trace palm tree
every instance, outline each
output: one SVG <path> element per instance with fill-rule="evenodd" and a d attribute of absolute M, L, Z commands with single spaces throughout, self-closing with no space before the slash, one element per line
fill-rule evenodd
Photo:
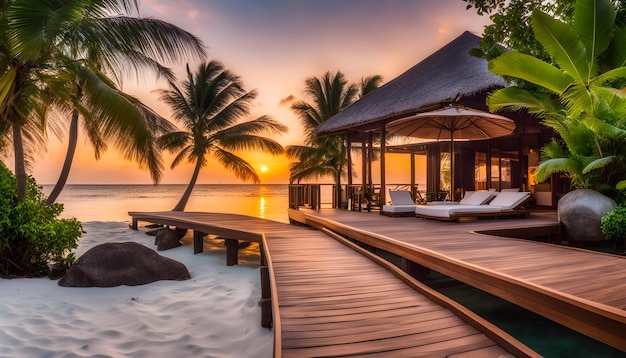
<path fill-rule="evenodd" d="M 542 160 L 537 169 L 537 180 L 542 181 L 554 173 L 566 172 L 576 187 L 589 187 L 601 190 L 609 186 L 614 187 L 626 164 L 626 152 L 621 144 L 626 136 L 626 103 L 622 93 L 614 87 L 626 78 L 626 31 L 615 26 L 615 9 L 610 0 L 577 0 L 575 10 L 574 27 L 539 11 L 533 12 L 532 19 L 535 36 L 552 58 L 556 65 L 516 52 L 508 52 L 489 62 L 489 69 L 496 74 L 524 80 L 541 87 L 546 94 L 533 93 L 514 86 L 494 92 L 487 100 L 492 110 L 525 108 L 541 117 L 546 125 L 553 128 L 560 136 L 566 148 L 560 148 L 560 142 L 554 142 L 547 145 L 542 152 Z"/>
<path fill-rule="evenodd" d="M 45 128 L 46 110 L 50 105 L 60 109 L 61 113 L 71 114 L 69 147 L 63 171 L 50 201 L 57 195 L 67 178 L 78 132 L 78 121 L 81 116 L 83 127 L 94 147 L 97 159 L 108 142 L 113 142 L 127 159 L 133 159 L 149 167 L 153 180 L 158 181 L 161 174 L 160 156 L 157 152 L 153 137 L 163 129 L 168 130 L 167 123 L 135 99 L 121 92 L 110 78 L 120 81 L 129 74 L 150 70 L 171 78 L 171 73 L 158 62 L 171 63 L 179 58 L 191 56 L 199 58 L 204 57 L 204 48 L 196 37 L 174 26 L 156 19 L 136 18 L 130 15 L 138 8 L 138 0 L 94 0 L 76 1 L 64 0 L 45 2 L 34 0 L 6 0 L 0 3 L 0 63 L 2 74 L 0 78 L 0 129 L 4 139 L 12 137 L 16 166 L 15 170 L 20 198 L 25 194 L 26 162 L 30 149 L 23 146 L 23 137 L 37 138 L 32 128 Z"/>
<path fill-rule="evenodd" d="M 201 169 L 209 164 L 208 158 L 211 156 L 240 179 L 260 183 L 259 176 L 251 165 L 232 151 L 259 150 L 276 155 L 282 153 L 283 147 L 274 140 L 259 135 L 264 133 L 279 134 L 286 132 L 288 128 L 265 115 L 246 122 L 239 122 L 240 118 L 248 114 L 252 103 L 257 95 L 256 91 L 246 92 L 240 78 L 216 61 L 201 63 L 196 72 L 192 73 L 187 64 L 187 79 L 178 86 L 174 81 L 170 81 L 170 90 L 159 89 L 160 98 L 171 107 L 174 119 L 180 122 L 186 130 L 171 132 L 160 137 L 159 143 L 171 152 L 178 152 L 171 165 L 172 169 L 184 161 L 195 162 L 195 167 L 190 181 L 183 195 L 172 211 L 183 211 L 190 197 Z"/>
<path fill-rule="evenodd" d="M 346 108 L 357 99 L 364 96 L 379 86 L 382 81 L 382 77 L 378 75 L 363 78 L 360 85 L 348 84 L 344 74 L 338 70 L 334 75 L 327 71 L 321 78 L 314 77 L 308 78 L 305 82 L 305 93 L 313 100 L 312 104 L 301 100 L 294 102 L 291 108 L 299 118 L 304 130 L 305 140 L 303 145 L 294 145 L 286 147 L 286 153 L 288 157 L 295 160 L 290 167 L 290 183 L 311 179 L 317 179 L 329 176 L 333 178 L 336 187 L 340 189 L 341 177 L 345 175 L 347 162 L 345 148 L 342 136 L 316 136 L 315 131 L 319 125 Z M 341 192 L 337 190 L 337 203 L 341 198 Z"/>

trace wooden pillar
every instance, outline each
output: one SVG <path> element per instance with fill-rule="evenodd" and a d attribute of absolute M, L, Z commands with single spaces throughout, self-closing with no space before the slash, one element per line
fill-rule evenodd
<path fill-rule="evenodd" d="M 201 232 L 196 230 L 194 230 L 193 234 L 193 238 L 194 254 L 201 253 L 203 252 L 203 237 L 207 235 L 207 234 Z"/>
<path fill-rule="evenodd" d="M 413 200 L 415 201 L 417 196 L 415 190 L 415 152 L 412 148 L 409 154 L 410 154 L 410 183 L 411 189 L 410 189 Z"/>
<path fill-rule="evenodd" d="M 261 300 L 259 301 L 259 305 L 261 308 L 261 326 L 265 328 L 271 328 L 273 324 L 273 316 L 271 300 L 271 294 L 269 268 L 266 266 L 261 266 L 260 269 L 261 291 Z"/>
<path fill-rule="evenodd" d="M 373 159 L 373 132 L 369 131 L 367 137 L 367 174 L 368 192 L 372 193 L 373 185 L 372 165 Z"/>
<path fill-rule="evenodd" d="M 132 222 L 131 227 L 132 230 L 138 230 L 138 220 L 134 218 L 132 218 Z"/>
<path fill-rule="evenodd" d="M 347 195 L 350 195 L 351 188 L 353 183 L 352 162 L 351 151 L 352 142 L 352 138 L 350 133 L 349 132 L 346 136 L 346 143 L 347 149 L 346 147 L 347 167 L 347 176 L 348 176 L 347 180 L 348 180 L 347 184 L 348 186 Z"/>
<path fill-rule="evenodd" d="M 386 164 L 385 160 L 386 142 L 386 130 L 384 124 L 381 128 L 380 137 L 380 166 L 381 174 L 380 172 L 381 187 L 379 201 L 380 199 L 379 207 L 380 213 L 383 214 L 383 206 L 386 202 Z"/>
<path fill-rule="evenodd" d="M 239 244 L 238 240 L 234 239 L 225 239 L 226 253 L 226 265 L 229 266 L 238 265 L 238 252 Z"/>
<path fill-rule="evenodd" d="M 365 195 L 365 191 L 367 184 L 367 146 L 366 133 L 363 133 L 362 142 L 362 173 L 361 177 L 362 181 L 361 186 L 361 196 L 359 197 L 358 210 L 361 211 L 361 198 Z"/>

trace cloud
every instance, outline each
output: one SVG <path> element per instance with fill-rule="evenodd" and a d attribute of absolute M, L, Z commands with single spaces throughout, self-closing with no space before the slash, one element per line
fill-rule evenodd
<path fill-rule="evenodd" d="M 289 96 L 282 98 L 279 103 L 280 106 L 287 106 L 289 105 L 296 100 L 296 97 L 293 95 L 289 95 Z"/>

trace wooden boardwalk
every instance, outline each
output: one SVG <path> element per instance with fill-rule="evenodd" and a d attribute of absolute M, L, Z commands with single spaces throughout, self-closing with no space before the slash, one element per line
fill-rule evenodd
<path fill-rule="evenodd" d="M 529 219 L 484 220 L 452 223 L 418 219 L 412 217 L 391 218 L 371 213 L 361 213 L 342 210 L 324 209 L 319 211 L 305 210 L 289 210 L 290 219 L 321 229 L 325 228 L 398 255 L 418 264 L 442 273 L 519 305 L 621 350 L 626 351 L 626 257 L 617 256 L 560 246 L 474 233 L 475 231 L 494 230 L 540 226 L 548 227 L 557 225 L 555 215 L 533 214 Z"/>
<path fill-rule="evenodd" d="M 189 228 L 202 234 L 214 234 L 233 240 L 257 241 L 261 243 L 271 278 L 271 285 L 276 357 L 368 356 L 395 357 L 434 356 L 477 357 L 536 356 L 538 355 L 504 332 L 457 304 L 416 281 L 406 274 L 339 237 L 303 227 L 244 216 L 227 214 L 174 212 L 144 213 L 131 212 L 134 224 L 138 220 Z"/>

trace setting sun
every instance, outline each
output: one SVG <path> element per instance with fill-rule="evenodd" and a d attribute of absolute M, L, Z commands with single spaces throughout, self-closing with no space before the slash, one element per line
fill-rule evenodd
<path fill-rule="evenodd" d="M 262 166 L 260 170 L 261 170 L 262 173 L 267 172 L 268 168 L 266 166 Z"/>

